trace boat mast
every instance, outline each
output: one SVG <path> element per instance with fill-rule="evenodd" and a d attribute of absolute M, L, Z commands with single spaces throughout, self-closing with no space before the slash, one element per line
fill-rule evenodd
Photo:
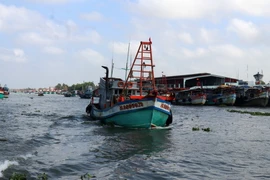
<path fill-rule="evenodd" d="M 126 79 L 125 85 L 124 89 L 127 89 L 127 85 L 130 80 L 131 82 L 131 79 L 135 79 L 138 82 L 140 94 L 142 96 L 143 85 L 147 84 L 148 86 L 149 84 L 149 90 L 156 90 L 155 84 L 154 73 L 154 69 L 155 65 L 153 64 L 152 53 L 152 46 L 151 48 L 152 42 L 150 37 L 148 41 L 141 41 L 140 45 L 137 52 L 131 67 L 127 78 Z"/>
<path fill-rule="evenodd" d="M 112 62 L 111 66 L 112 64 L 111 69 L 111 79 L 113 77 L 113 73 L 114 65 L 113 57 L 114 51 L 114 46 L 113 44 L 112 57 Z"/>
<path fill-rule="evenodd" d="M 130 42 L 129 42 L 127 54 L 127 57 L 125 71 L 125 81 L 127 79 L 127 75 L 128 65 L 129 56 L 130 46 Z"/>

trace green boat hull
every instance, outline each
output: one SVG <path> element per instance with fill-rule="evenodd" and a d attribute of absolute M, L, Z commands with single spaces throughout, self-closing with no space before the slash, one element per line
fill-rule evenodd
<path fill-rule="evenodd" d="M 94 106 L 92 106 L 92 111 L 90 115 L 93 119 L 100 119 L 103 124 L 110 125 L 115 126 L 113 125 L 129 128 L 146 128 L 165 127 L 168 125 L 168 121 L 172 116 L 170 111 L 171 105 L 170 103 L 162 100 L 156 101 L 131 101 L 120 104 L 118 104 L 113 107 L 102 110 L 98 109 Z M 137 103 L 140 105 L 136 107 Z"/>

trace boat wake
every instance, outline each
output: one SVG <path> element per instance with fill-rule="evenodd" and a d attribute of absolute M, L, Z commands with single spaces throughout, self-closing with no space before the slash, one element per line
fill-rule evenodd
<path fill-rule="evenodd" d="M 14 165 L 18 165 L 20 164 L 16 161 L 12 161 L 6 160 L 2 163 L 1 161 L 0 164 L 0 177 L 3 177 L 2 171 L 3 173 L 9 166 Z"/>

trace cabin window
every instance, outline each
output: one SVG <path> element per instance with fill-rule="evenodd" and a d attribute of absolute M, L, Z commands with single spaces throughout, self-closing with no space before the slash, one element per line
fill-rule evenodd
<path fill-rule="evenodd" d="M 128 95 L 131 95 L 131 90 L 128 90 Z"/>

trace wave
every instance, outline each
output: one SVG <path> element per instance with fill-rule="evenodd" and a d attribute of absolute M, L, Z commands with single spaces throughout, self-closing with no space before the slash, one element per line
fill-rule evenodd
<path fill-rule="evenodd" d="M 25 159 L 23 160 L 28 160 L 26 159 L 30 158 L 34 156 L 31 154 L 27 154 L 25 155 L 21 155 L 18 157 Z"/>
<path fill-rule="evenodd" d="M 8 168 L 9 166 L 14 165 L 18 165 L 20 164 L 16 161 L 13 161 L 5 160 L 4 163 L 0 162 L 0 177 L 4 177 L 3 176 L 2 172 Z"/>

